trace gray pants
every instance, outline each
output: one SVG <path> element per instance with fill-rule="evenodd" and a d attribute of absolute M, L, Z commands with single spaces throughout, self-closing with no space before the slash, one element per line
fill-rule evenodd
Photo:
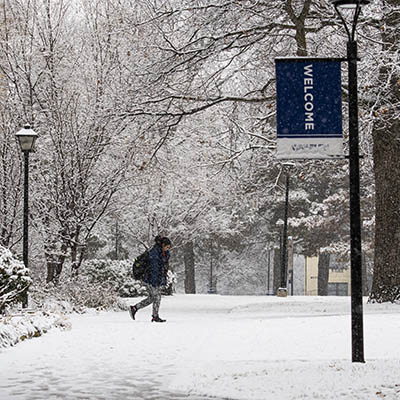
<path fill-rule="evenodd" d="M 136 305 L 137 310 L 138 310 L 147 306 L 151 304 L 153 304 L 153 311 L 152 315 L 155 317 L 159 316 L 159 310 L 161 299 L 161 287 L 153 287 L 153 286 L 149 284 L 144 284 L 147 289 L 148 293 L 148 297 L 143 300 L 137 304 Z"/>

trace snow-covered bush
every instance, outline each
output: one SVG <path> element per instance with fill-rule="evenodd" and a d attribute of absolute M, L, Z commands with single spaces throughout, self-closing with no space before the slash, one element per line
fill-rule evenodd
<path fill-rule="evenodd" d="M 101 284 L 97 284 L 90 282 L 88 278 L 84 276 L 81 276 L 76 279 L 65 282 L 62 288 L 67 298 L 74 304 L 75 308 L 77 307 L 81 310 L 85 308 L 106 309 L 115 308 L 118 301 L 112 286 L 106 282 Z"/>
<path fill-rule="evenodd" d="M 166 287 L 162 289 L 162 294 L 167 295 L 172 295 L 175 291 L 175 286 L 177 283 L 177 274 L 174 272 L 170 270 L 168 270 L 167 274 L 167 278 Z"/>
<path fill-rule="evenodd" d="M 132 266 L 132 262 L 128 260 L 87 260 L 82 266 L 81 274 L 88 277 L 91 283 L 107 284 L 114 288 L 115 292 L 122 297 L 133 297 L 143 295 L 146 290 L 141 282 L 133 279 L 131 270 Z"/>
<path fill-rule="evenodd" d="M 120 300 L 120 297 L 132 297 L 146 294 L 146 290 L 142 283 L 133 279 L 131 275 L 131 262 L 126 260 L 122 261 L 104 260 L 89 260 L 82 265 L 79 271 L 79 276 L 72 278 L 61 275 L 59 282 L 55 286 L 53 283 L 47 284 L 36 282 L 30 290 L 31 297 L 31 301 L 44 310 L 68 313 L 73 311 L 78 312 L 85 312 L 87 308 L 104 309 L 125 309 L 126 305 L 124 301 Z"/>
<path fill-rule="evenodd" d="M 19 301 L 22 301 L 24 293 L 30 285 L 32 281 L 29 275 L 29 271 L 22 262 L 15 259 L 10 250 L 0 246 L 0 312 L 2 314 L 6 306 Z"/>
<path fill-rule="evenodd" d="M 131 275 L 131 262 L 126 260 L 122 261 L 108 260 L 89 260 L 83 264 L 77 277 L 73 278 L 62 276 L 57 284 L 43 284 L 36 281 L 30 290 L 30 301 L 43 310 L 54 312 L 68 313 L 73 311 L 78 312 L 85 312 L 87 308 L 104 309 L 126 309 L 126 303 L 119 297 L 133 297 L 146 295 L 146 289 L 141 282 L 133 279 Z M 163 294 L 172 294 L 172 286 L 176 280 L 176 274 L 169 272 L 167 280 L 170 284 L 171 291 Z"/>
<path fill-rule="evenodd" d="M 71 324 L 67 317 L 64 314 L 41 311 L 33 314 L 23 314 L 0 317 L 0 348 L 13 346 L 19 342 L 29 338 L 41 336 L 51 329 L 54 328 L 58 328 L 63 330 L 71 328 Z"/>
<path fill-rule="evenodd" d="M 52 283 L 43 285 L 35 283 L 30 292 L 32 302 L 36 303 L 37 307 L 51 311 L 60 311 L 66 313 L 74 311 L 79 313 L 84 312 L 89 308 L 93 308 L 98 310 L 103 309 L 116 309 L 121 308 L 118 297 L 113 287 L 108 283 L 91 282 L 87 276 L 79 276 L 75 278 L 67 278 L 61 279 L 56 286 Z"/>
<path fill-rule="evenodd" d="M 175 285 L 177 282 L 177 274 L 174 272 L 170 270 L 168 270 L 167 275 L 167 287 Z"/>

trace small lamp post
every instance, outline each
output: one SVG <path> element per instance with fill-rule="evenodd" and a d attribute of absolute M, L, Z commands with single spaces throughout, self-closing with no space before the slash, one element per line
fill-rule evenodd
<path fill-rule="evenodd" d="M 33 150 L 35 142 L 37 138 L 37 134 L 29 125 L 25 125 L 24 128 L 17 132 L 16 136 L 18 140 L 22 151 L 24 155 L 24 191 L 23 234 L 23 261 L 26 268 L 29 266 L 28 259 L 28 237 L 29 203 L 29 153 Z M 26 291 L 23 302 L 23 308 L 27 308 L 28 304 L 28 295 Z"/>
<path fill-rule="evenodd" d="M 352 332 L 352 362 L 364 362 L 363 327 L 362 281 L 361 227 L 360 208 L 360 188 L 359 165 L 358 112 L 357 75 L 357 43 L 355 39 L 356 29 L 358 20 L 362 6 L 369 4 L 370 0 L 331 0 L 331 1 L 345 28 L 348 36 L 347 49 L 348 74 L 349 92 L 349 153 L 350 198 L 351 262 L 351 298 Z M 353 11 L 353 18 L 350 27 L 341 13 L 340 9 L 348 9 Z"/>

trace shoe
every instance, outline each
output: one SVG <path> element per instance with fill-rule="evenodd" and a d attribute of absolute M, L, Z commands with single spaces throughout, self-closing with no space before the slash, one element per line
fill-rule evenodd
<path fill-rule="evenodd" d="M 166 322 L 166 320 L 164 319 L 162 319 L 158 316 L 153 316 L 152 318 L 152 322 Z"/>
<path fill-rule="evenodd" d="M 135 319 L 135 315 L 138 310 L 137 310 L 136 306 L 131 306 L 129 308 L 129 312 L 130 316 L 134 321 Z"/>

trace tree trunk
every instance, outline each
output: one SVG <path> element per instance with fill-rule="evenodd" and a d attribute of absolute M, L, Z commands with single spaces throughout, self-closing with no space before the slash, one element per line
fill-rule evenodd
<path fill-rule="evenodd" d="M 384 55 L 384 63 L 381 68 L 379 81 L 382 85 L 381 101 L 375 113 L 375 121 L 373 134 L 374 144 L 374 168 L 376 188 L 376 213 L 375 250 L 373 284 L 370 299 L 379 302 L 395 301 L 400 299 L 400 163 L 400 123 L 398 117 L 400 110 L 399 104 L 400 98 L 400 78 L 396 64 L 395 58 L 398 53 L 398 44 L 400 40 L 400 13 L 398 0 L 388 0 L 382 25 L 383 29 Z"/>
<path fill-rule="evenodd" d="M 55 267 L 54 263 L 49 260 L 47 260 L 47 272 L 46 283 L 49 283 L 54 281 L 55 273 Z"/>
<path fill-rule="evenodd" d="M 72 277 L 76 277 L 79 275 L 79 271 L 82 264 L 86 257 L 87 253 L 87 245 L 74 245 L 71 249 L 71 275 Z"/>
<path fill-rule="evenodd" d="M 195 279 L 195 263 L 193 246 L 193 242 L 189 240 L 186 244 L 184 248 L 184 255 L 185 275 L 185 279 L 184 283 L 185 287 L 185 294 L 196 294 Z"/>
<path fill-rule="evenodd" d="M 79 242 L 79 237 L 81 229 L 80 225 L 79 227 L 78 225 L 75 232 L 74 239 L 70 246 L 71 250 L 71 276 L 76 278 L 78 276 L 79 272 L 79 268 L 81 264 L 82 260 L 82 256 L 78 261 L 78 253 L 79 249 L 81 246 Z"/>
<path fill-rule="evenodd" d="M 294 8 L 291 0 L 287 0 L 285 6 L 286 12 L 288 13 L 289 17 L 295 26 L 296 34 L 295 32 L 295 37 L 297 48 L 296 52 L 297 56 L 308 56 L 307 49 L 306 32 L 305 25 L 305 21 L 310 11 L 311 0 L 305 0 L 301 11 L 299 15 L 296 15 L 296 12 Z"/>
<path fill-rule="evenodd" d="M 61 244 L 60 249 L 57 249 L 57 243 L 53 243 L 45 247 L 45 252 L 47 268 L 47 273 L 46 282 L 48 283 L 52 282 L 56 284 L 58 283 L 62 271 L 66 256 L 67 251 L 67 247 L 65 243 Z"/>
<path fill-rule="evenodd" d="M 327 296 L 328 294 L 328 286 L 329 274 L 330 254 L 328 253 L 321 253 L 319 254 L 318 263 L 318 296 Z"/>
<path fill-rule="evenodd" d="M 78 275 L 79 268 L 77 258 L 77 246 L 75 243 L 72 247 L 71 245 L 71 276 L 75 279 Z"/>
<path fill-rule="evenodd" d="M 215 267 L 214 260 L 213 241 L 212 239 L 210 242 L 210 263 L 209 282 L 209 286 L 208 293 L 215 293 L 214 288 L 214 265 Z"/>
<path fill-rule="evenodd" d="M 374 168 L 376 183 L 376 219 L 375 242 L 375 251 L 373 284 L 371 298 L 379 302 L 394 301 L 400 298 L 400 248 L 399 244 L 400 238 L 400 141 L 396 146 L 395 131 L 400 132 L 400 124 L 397 123 L 387 127 L 386 131 L 381 133 L 382 137 L 374 140 Z"/>

